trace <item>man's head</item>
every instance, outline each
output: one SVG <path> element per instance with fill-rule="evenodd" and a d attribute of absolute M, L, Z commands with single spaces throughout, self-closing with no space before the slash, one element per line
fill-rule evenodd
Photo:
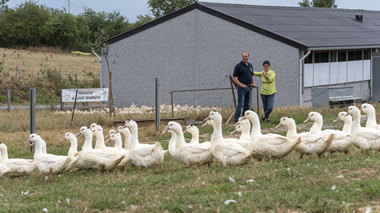
<path fill-rule="evenodd" d="M 246 51 L 242 52 L 242 59 L 243 63 L 248 63 L 249 55 L 250 54 Z"/>

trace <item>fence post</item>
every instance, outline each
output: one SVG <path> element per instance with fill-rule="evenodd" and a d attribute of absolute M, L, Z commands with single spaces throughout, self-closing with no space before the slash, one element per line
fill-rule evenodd
<path fill-rule="evenodd" d="M 10 112 L 11 100 L 11 90 L 9 89 L 7 89 L 8 99 L 8 112 Z"/>
<path fill-rule="evenodd" d="M 159 83 L 158 78 L 155 78 L 155 116 L 156 132 L 159 131 L 160 125 L 160 111 L 159 94 Z"/>
<path fill-rule="evenodd" d="M 16 66 L 16 73 L 15 77 L 14 84 L 17 84 L 17 78 L 18 70 L 18 66 Z"/>
<path fill-rule="evenodd" d="M 29 98 L 30 102 L 30 134 L 35 133 L 36 133 L 36 88 L 30 88 Z M 33 147 L 31 145 L 31 151 L 33 151 Z"/>
<path fill-rule="evenodd" d="M 78 90 L 76 90 L 75 99 L 74 98 L 74 103 L 72 111 L 72 116 L 70 124 L 70 128 L 71 127 L 73 122 L 75 109 L 76 105 L 77 99 Z"/>

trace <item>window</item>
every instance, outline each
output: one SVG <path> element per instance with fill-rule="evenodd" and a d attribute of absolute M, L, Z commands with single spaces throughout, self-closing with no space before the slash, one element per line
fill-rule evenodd
<path fill-rule="evenodd" d="M 362 59 L 366 60 L 371 59 L 371 54 L 370 49 L 365 49 L 364 52 L 364 58 Z"/>
<path fill-rule="evenodd" d="M 333 51 L 329 54 L 331 54 L 331 58 L 330 62 L 337 62 L 338 54 L 338 52 L 334 51 Z"/>
<path fill-rule="evenodd" d="M 324 63 L 329 62 L 329 52 L 315 52 L 314 57 L 314 63 Z"/>
<path fill-rule="evenodd" d="M 338 60 L 339 62 L 344 61 L 346 61 L 346 51 L 338 51 Z"/>
<path fill-rule="evenodd" d="M 354 51 L 348 51 L 348 61 L 362 60 L 362 50 L 356 50 Z"/>
<path fill-rule="evenodd" d="M 311 54 L 308 55 L 308 56 L 304 61 L 305 64 L 310 64 L 314 62 L 312 62 L 313 56 L 312 52 Z"/>

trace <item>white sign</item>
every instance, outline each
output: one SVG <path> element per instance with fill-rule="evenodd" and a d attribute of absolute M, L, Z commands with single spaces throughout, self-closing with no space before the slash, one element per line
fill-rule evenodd
<path fill-rule="evenodd" d="M 75 98 L 76 90 L 78 90 L 77 98 L 77 102 L 101 102 L 108 101 L 108 88 L 98 88 L 96 89 L 62 89 L 62 101 L 63 103 L 74 102 Z"/>

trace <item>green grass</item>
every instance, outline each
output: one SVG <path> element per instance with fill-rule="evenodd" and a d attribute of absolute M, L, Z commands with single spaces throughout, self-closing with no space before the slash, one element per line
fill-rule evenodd
<path fill-rule="evenodd" d="M 138 168 L 131 165 L 124 170 L 102 173 L 95 171 L 75 171 L 59 175 L 49 176 L 40 175 L 38 171 L 29 176 L 11 179 L 5 178 L 0 179 L 0 212 L 41 212 L 45 207 L 50 212 L 98 212 L 103 211 L 118 212 L 122 211 L 151 212 L 263 212 L 283 212 L 287 211 L 310 212 L 357 212 L 368 206 L 372 206 L 372 211 L 380 211 L 380 152 L 361 152 L 353 146 L 348 155 L 337 153 L 324 155 L 320 158 L 305 157 L 299 160 L 299 153 L 292 153 L 283 159 L 267 162 L 259 162 L 253 159 L 244 165 L 223 167 L 216 163 L 206 166 L 186 168 L 167 155 L 162 166 L 155 168 Z M 48 153 L 65 154 L 68 149 L 68 142 L 55 143 L 67 131 L 75 132 L 83 125 L 88 125 L 99 118 L 78 116 L 73 128 L 66 127 L 71 115 L 55 117 L 42 123 L 42 118 L 54 117 L 47 111 L 39 113 L 40 125 L 40 135 L 48 142 Z M 28 135 L 27 124 L 21 125 L 26 129 L 20 129 L 17 120 L 22 123 L 28 121 L 27 117 L 22 116 L 23 112 L 18 111 L 16 115 L 10 116 L 0 111 L 2 119 L 0 126 L 2 130 L 0 140 L 8 145 L 10 157 L 32 158 L 32 154 L 24 143 Z M 300 130 L 306 131 L 311 124 L 299 125 L 305 118 L 310 108 L 293 109 L 284 108 L 275 110 L 271 123 L 263 123 L 263 132 L 285 133 L 284 129 L 272 129 L 283 115 L 298 115 L 297 122 Z M 154 134 L 149 125 L 140 128 L 140 136 L 146 141 L 161 141 L 164 148 L 166 148 L 170 135 Z M 346 109 L 320 109 L 325 118 L 325 125 L 330 126 L 337 113 Z M 200 135 L 204 135 L 203 140 L 209 140 L 212 128 L 200 128 Z M 224 126 L 223 132 L 225 136 L 233 130 L 233 126 Z M 112 123 L 105 116 L 104 123 L 108 130 Z M 225 206 L 224 201 L 234 199 L 236 202 Z M 341 128 L 341 123 L 334 124 L 336 128 Z M 79 138 L 80 146 L 84 138 Z M 8 127 L 4 122 L 8 120 Z M 230 177 L 236 181 L 230 181 Z"/>

